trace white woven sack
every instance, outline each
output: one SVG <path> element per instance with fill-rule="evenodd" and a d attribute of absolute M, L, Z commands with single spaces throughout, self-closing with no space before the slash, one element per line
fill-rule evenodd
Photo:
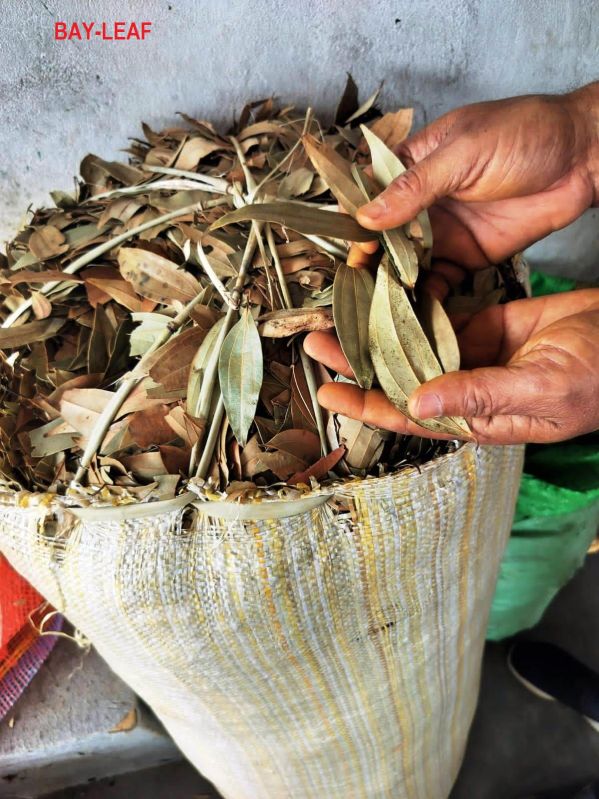
<path fill-rule="evenodd" d="M 190 530 L 182 525 L 182 512 L 148 515 L 147 505 L 135 519 L 111 520 L 111 511 L 78 519 L 44 496 L 25 503 L 5 494 L 0 511 L 0 547 L 14 566 L 89 638 L 113 669 L 154 709 L 184 753 L 227 799 L 446 799 L 459 768 L 476 701 L 485 628 L 501 556 L 510 527 L 520 476 L 523 449 L 464 446 L 452 455 L 394 476 L 351 482 L 335 489 L 336 509 L 322 503 L 310 511 L 276 520 L 233 518 L 225 519 L 199 514 Z M 244 515 L 268 516 L 263 504 L 243 508 Z"/>

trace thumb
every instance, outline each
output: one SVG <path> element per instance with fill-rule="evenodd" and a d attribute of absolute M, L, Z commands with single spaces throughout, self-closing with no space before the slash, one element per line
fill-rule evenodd
<path fill-rule="evenodd" d="M 503 367 L 488 367 L 465 371 L 452 372 L 438 377 L 421 386 L 413 392 L 409 399 L 408 407 L 411 414 L 417 419 L 424 419 L 442 416 L 460 416 L 468 418 L 485 417 L 500 415 L 529 415 L 539 412 L 543 394 L 540 390 L 542 381 L 538 379 L 534 368 L 524 361 Z"/>
<path fill-rule="evenodd" d="M 391 182 L 383 192 L 371 202 L 361 207 L 357 213 L 357 219 L 360 224 L 369 229 L 380 230 L 396 227 L 414 219 L 418 213 L 455 189 L 456 177 L 456 164 L 450 153 L 449 148 L 441 147 L 419 162 L 415 164 Z"/>

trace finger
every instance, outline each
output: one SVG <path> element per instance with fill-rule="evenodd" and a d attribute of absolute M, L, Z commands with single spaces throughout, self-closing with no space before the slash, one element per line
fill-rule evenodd
<path fill-rule="evenodd" d="M 368 268 L 372 262 L 374 253 L 368 253 L 361 247 L 354 243 L 350 247 L 346 261 L 347 265 L 356 268 Z M 378 242 L 372 242 L 376 244 L 378 248 Z M 376 253 L 376 247 L 374 251 Z"/>
<path fill-rule="evenodd" d="M 456 162 L 449 148 L 441 147 L 400 175 L 374 200 L 358 209 L 357 216 L 358 222 L 369 229 L 382 230 L 395 227 L 408 222 L 416 217 L 418 213 L 454 190 L 459 183 L 459 174 L 456 168 Z"/>
<path fill-rule="evenodd" d="M 548 399 L 543 395 L 548 388 L 546 375 L 533 363 L 528 363 L 524 357 L 518 362 L 502 367 L 487 367 L 448 373 L 432 380 L 416 389 L 409 398 L 409 412 L 419 419 L 425 419 L 443 416 L 486 417 L 509 415 L 541 416 L 546 412 L 551 413 L 555 397 Z"/>
<path fill-rule="evenodd" d="M 394 407 L 380 389 L 363 390 L 357 386 L 345 383 L 329 383 L 322 386 L 318 392 L 318 401 L 327 409 L 361 421 L 372 426 L 403 434 L 416 435 L 428 438 L 451 440 L 456 436 L 437 434 L 426 430 L 410 420 Z"/>
<path fill-rule="evenodd" d="M 315 331 L 308 334 L 304 340 L 303 344 L 304 350 L 309 356 L 322 363 L 327 367 L 340 374 L 354 380 L 354 374 L 343 352 L 337 337 L 334 333 L 326 331 Z"/>
<path fill-rule="evenodd" d="M 376 253 L 379 248 L 379 242 L 376 240 L 370 240 L 372 241 L 360 242 L 356 242 L 351 245 L 350 251 L 354 249 L 359 250 L 368 255 L 372 255 Z"/>
<path fill-rule="evenodd" d="M 441 275 L 433 272 L 430 272 L 423 275 L 422 284 L 424 291 L 436 298 L 439 302 L 443 303 L 449 293 L 450 288 L 445 278 Z"/>

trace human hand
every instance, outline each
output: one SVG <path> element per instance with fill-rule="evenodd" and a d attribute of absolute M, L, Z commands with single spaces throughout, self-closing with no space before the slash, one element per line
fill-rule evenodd
<path fill-rule="evenodd" d="M 430 418 L 443 415 L 465 416 L 479 444 L 546 443 L 567 439 L 599 428 L 599 289 L 588 289 L 546 297 L 521 300 L 488 308 L 473 316 L 458 335 L 465 371 L 448 373 L 421 386 L 410 396 L 409 409 L 416 418 Z M 391 404 L 379 388 L 366 391 L 348 383 L 328 383 L 319 388 L 318 399 L 324 407 L 381 428 L 426 437 L 442 438 L 411 422 Z M 343 375 L 351 377 L 351 371 L 335 335 L 327 332 L 313 332 L 306 337 L 304 346 L 307 353 Z"/>
<path fill-rule="evenodd" d="M 562 96 L 528 96 L 471 105 L 450 112 L 401 144 L 396 151 L 409 168 L 372 202 L 358 210 L 358 221 L 367 228 L 381 230 L 409 222 L 421 209 L 429 207 L 434 236 L 433 258 L 441 259 L 436 268 L 437 275 L 451 285 L 460 283 L 464 273 L 455 264 L 472 270 L 498 262 L 573 221 L 592 205 L 599 203 L 599 83 Z M 354 246 L 350 262 L 361 263 L 359 251 L 372 252 L 372 243 Z"/>

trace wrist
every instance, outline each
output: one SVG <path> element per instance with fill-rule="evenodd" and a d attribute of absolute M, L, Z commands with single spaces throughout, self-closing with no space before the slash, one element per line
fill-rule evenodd
<path fill-rule="evenodd" d="M 571 115 L 575 130 L 575 143 L 577 160 L 588 176 L 593 186 L 594 192 L 593 205 L 599 205 L 599 82 L 595 82 L 574 91 L 564 96 Z"/>

